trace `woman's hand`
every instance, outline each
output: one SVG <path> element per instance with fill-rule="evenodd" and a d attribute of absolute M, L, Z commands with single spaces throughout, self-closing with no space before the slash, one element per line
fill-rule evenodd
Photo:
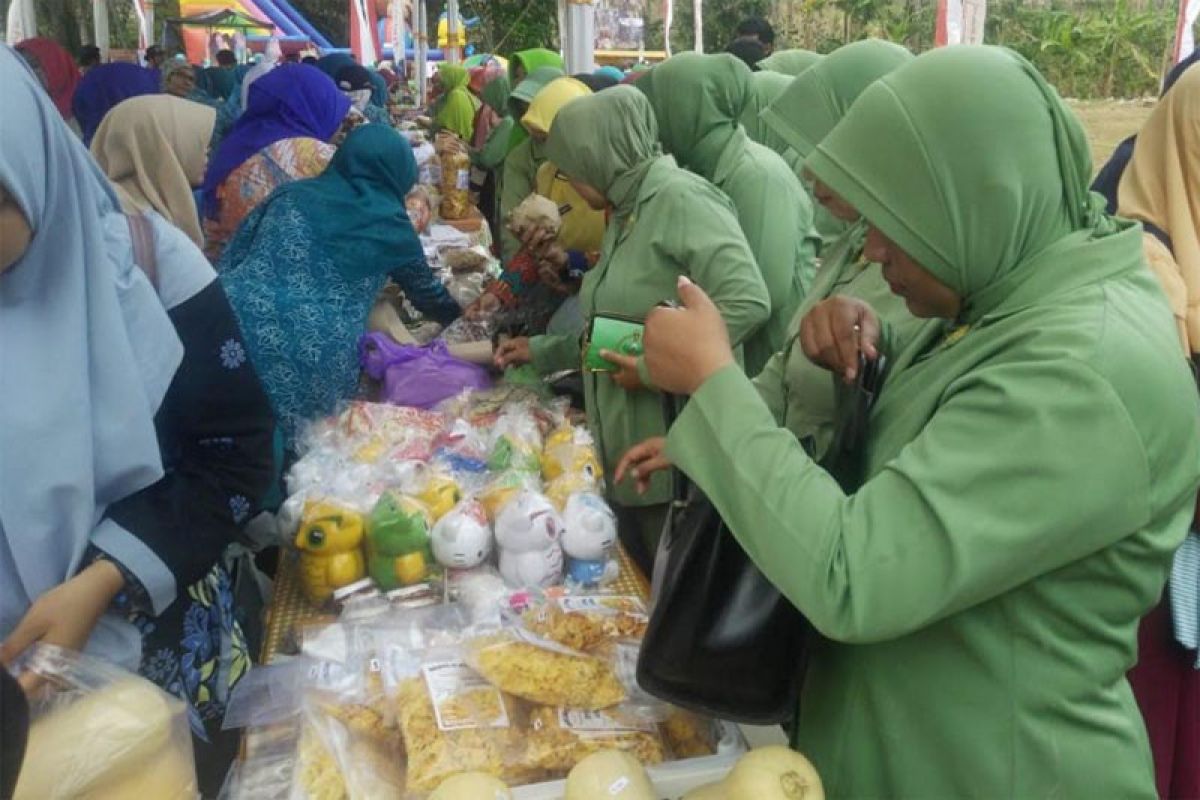
<path fill-rule="evenodd" d="M 541 227 L 533 226 L 522 232 L 518 238 L 525 249 L 536 259 L 540 259 L 541 255 L 549 245 L 556 243 L 558 235 Z"/>
<path fill-rule="evenodd" d="M 38 642 L 55 645 L 75 651 L 82 651 L 98 621 L 124 586 L 124 580 L 118 568 L 108 560 L 98 560 L 75 576 L 40 596 L 31 606 L 21 621 L 0 647 L 0 661 L 8 666 L 29 647 Z"/>
<path fill-rule="evenodd" d="M 636 391 L 645 388 L 638 371 L 638 357 L 618 354 L 608 350 L 600 350 L 600 357 L 616 366 L 617 370 L 610 374 L 613 382 L 627 391 Z"/>
<path fill-rule="evenodd" d="M 496 349 L 494 359 L 496 366 L 501 369 L 532 363 L 530 339 L 526 337 L 515 337 L 501 342 Z"/>
<path fill-rule="evenodd" d="M 655 308 L 647 317 L 643 342 L 647 368 L 655 386 L 666 392 L 687 395 L 693 394 L 710 376 L 735 362 L 724 321 L 716 307 L 702 289 L 684 276 L 678 279 L 678 293 L 683 306 L 679 308 Z"/>
<path fill-rule="evenodd" d="M 464 316 L 470 321 L 476 322 L 481 321 L 489 317 L 499 310 L 501 305 L 500 299 L 495 295 L 489 292 L 485 292 L 473 303 L 464 310 Z"/>
<path fill-rule="evenodd" d="M 615 482 L 620 483 L 628 473 L 634 480 L 636 491 L 640 495 L 648 491 L 650 484 L 650 477 L 656 472 L 668 469 L 672 466 L 665 454 L 666 437 L 653 437 L 634 446 L 623 456 L 615 471 Z"/>
<path fill-rule="evenodd" d="M 814 363 L 841 375 L 847 383 L 854 381 L 858 372 L 860 351 L 869 361 L 878 358 L 877 346 L 881 333 L 880 321 L 869 304 L 855 298 L 836 296 L 819 303 L 805 315 L 800 327 L 800 340 L 805 355 Z"/>

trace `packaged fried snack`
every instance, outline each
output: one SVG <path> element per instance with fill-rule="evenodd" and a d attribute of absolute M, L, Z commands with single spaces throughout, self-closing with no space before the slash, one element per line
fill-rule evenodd
<path fill-rule="evenodd" d="M 534 782 L 545 775 L 525 759 L 525 731 L 516 724 L 518 710 L 514 702 L 480 679 L 462 661 L 425 663 L 422 676 L 405 679 L 399 685 L 396 700 L 398 718 L 408 759 L 406 786 L 409 792 L 430 792 L 452 774 L 476 771 L 492 775 L 512 785 Z"/>
<path fill-rule="evenodd" d="M 713 721 L 679 708 L 672 708 L 666 719 L 659 726 L 666 744 L 675 760 L 679 760 L 712 755 L 718 750 Z"/>
<path fill-rule="evenodd" d="M 466 660 L 477 672 L 502 691 L 537 704 L 595 710 L 606 708 L 626 700 L 627 693 L 609 662 L 585 654 L 573 652 L 552 642 L 538 639 L 517 629 L 508 630 L 475 638 L 466 643 Z"/>
<path fill-rule="evenodd" d="M 292 797 L 304 800 L 349 800 L 344 780 L 333 754 L 325 745 L 313 724 L 306 723 L 303 727 L 297 751 L 297 763 L 293 778 L 293 786 Z"/>
<path fill-rule="evenodd" d="M 627 751 L 645 765 L 661 763 L 665 757 L 664 746 L 655 724 L 618 709 L 595 711 L 537 706 L 530 711 L 529 760 L 550 772 L 567 772 L 583 759 L 594 752 L 614 749 Z"/>
<path fill-rule="evenodd" d="M 522 614 L 522 621 L 526 628 L 540 637 L 550 640 L 576 651 L 590 651 L 602 644 L 615 640 L 642 639 L 648 622 L 643 603 L 634 596 L 594 596 L 566 596 L 533 605 Z"/>

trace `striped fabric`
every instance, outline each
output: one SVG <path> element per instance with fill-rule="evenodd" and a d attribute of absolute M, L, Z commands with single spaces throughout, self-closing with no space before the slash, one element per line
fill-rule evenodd
<path fill-rule="evenodd" d="M 1185 647 L 1196 652 L 1196 668 L 1200 670 L 1200 533 L 1192 531 L 1175 555 L 1169 586 L 1170 594 L 1170 604 L 1175 630 L 1176 639 Z"/>

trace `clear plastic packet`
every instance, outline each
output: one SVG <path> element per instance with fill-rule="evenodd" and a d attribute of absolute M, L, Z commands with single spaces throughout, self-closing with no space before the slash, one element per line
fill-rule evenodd
<path fill-rule="evenodd" d="M 488 518 L 494 522 L 505 505 L 523 491 L 541 491 L 541 483 L 537 476 L 529 472 L 511 470 L 506 472 L 492 473 L 487 483 L 478 494 L 478 498 L 487 512 Z"/>
<path fill-rule="evenodd" d="M 712 755 L 718 752 L 720 738 L 715 721 L 676 707 L 670 707 L 659 728 L 672 760 L 681 760 Z"/>
<path fill-rule="evenodd" d="M 412 793 L 428 793 L 453 774 L 476 771 L 492 775 L 511 785 L 530 783 L 545 777 L 545 773 L 528 762 L 526 741 L 528 730 L 520 704 L 483 680 L 453 651 L 432 651 L 421 662 L 419 672 L 399 680 L 396 702 L 407 760 L 407 790 Z"/>
<path fill-rule="evenodd" d="M 295 721 L 301 710 L 305 696 L 315 686 L 329 692 L 345 694 L 357 691 L 359 683 L 344 664 L 334 660 L 321 660 L 303 656 L 253 668 L 233 689 L 226 707 L 223 729 L 257 728 Z M 328 626 L 337 632 L 345 634 L 338 626 Z"/>
<path fill-rule="evenodd" d="M 317 767 L 314 771 L 324 780 L 313 782 L 320 786 L 328 783 L 332 789 L 335 769 L 347 800 L 374 800 L 398 797 L 403 794 L 405 779 L 403 765 L 404 761 L 400 735 L 394 728 L 382 736 L 378 731 L 362 728 L 354 721 L 332 713 L 326 705 L 315 703 L 305 707 L 305 729 L 315 735 L 324 751 L 314 753 L 315 757 L 311 762 L 301 761 L 298 775 L 304 776 L 307 767 Z M 326 756 L 333 760 L 332 769 Z M 305 787 L 311 794 L 312 788 Z"/>
<path fill-rule="evenodd" d="M 502 472 L 510 470 L 541 475 L 542 434 L 534 404 L 512 404 L 505 407 L 492 426 L 488 467 L 494 472 Z"/>
<path fill-rule="evenodd" d="M 636 596 L 594 594 L 582 595 L 561 595 L 556 597 L 534 596 L 526 594 L 510 597 L 510 618 L 519 619 L 521 625 L 535 635 L 579 652 L 589 652 L 606 643 L 629 640 L 640 640 L 644 635 L 648 622 L 645 604 Z"/>
<path fill-rule="evenodd" d="M 25 757 L 14 795 L 15 800 L 52 800 L 83 797 L 144 798 L 191 800 L 198 792 L 189 725 L 185 705 L 146 680 L 107 663 L 57 647 L 39 644 L 30 649 L 18 663 L 17 672 L 37 674 L 43 681 L 31 699 L 31 724 Z"/>
<path fill-rule="evenodd" d="M 346 782 L 330 740 L 340 732 L 315 715 L 306 715 L 300 730 L 287 800 L 350 800 Z"/>
<path fill-rule="evenodd" d="M 468 664 L 489 682 L 504 692 L 537 704 L 594 710 L 606 708 L 622 703 L 628 696 L 611 663 L 603 659 L 571 650 L 515 627 L 511 627 L 469 639 L 464 645 L 465 658 Z"/>
<path fill-rule="evenodd" d="M 603 471 L 597 455 L 594 439 L 585 427 L 572 425 L 564 422 L 547 437 L 543 448 L 542 459 L 542 476 L 548 482 L 569 473 L 581 475 L 591 481 L 597 489 L 603 489 Z"/>
<path fill-rule="evenodd" d="M 244 737 L 242 757 L 234 763 L 218 796 L 218 800 L 291 800 L 294 774 L 297 762 L 297 751 L 301 734 L 301 721 L 299 717 L 289 722 L 249 730 Z"/>
<path fill-rule="evenodd" d="M 529 757 L 532 763 L 550 772 L 566 773 L 585 757 L 601 750 L 622 750 L 630 753 L 646 766 L 660 763 L 666 760 L 666 750 L 656 722 L 644 719 L 635 712 L 625 712 L 620 707 L 596 711 L 540 706 L 530 709 Z"/>
<path fill-rule="evenodd" d="M 461 480 L 463 475 L 478 475 L 486 472 L 489 449 L 487 435 L 464 418 L 454 418 L 439 435 L 434 443 L 434 462 L 437 467 L 455 476 Z"/>

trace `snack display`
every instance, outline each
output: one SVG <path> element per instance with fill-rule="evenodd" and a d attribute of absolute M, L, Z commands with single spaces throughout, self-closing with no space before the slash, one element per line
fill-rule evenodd
<path fill-rule="evenodd" d="M 627 693 L 611 666 L 601 659 L 569 650 L 511 630 L 476 638 L 466 643 L 467 662 L 481 675 L 504 692 L 538 704 L 592 710 L 604 709 L 626 700 Z"/>
<path fill-rule="evenodd" d="M 469 193 L 471 164 L 469 154 L 463 149 L 447 149 L 440 152 L 441 176 L 441 195 L 440 214 L 444 220 L 459 220 L 467 217 L 471 209 Z"/>
<path fill-rule="evenodd" d="M 637 688 L 634 666 L 647 621 L 641 583 L 615 566 L 613 514 L 604 501 L 591 437 L 567 419 L 565 406 L 518 387 L 465 392 L 430 411 L 360 402 L 310 426 L 287 480 L 290 495 L 278 519 L 286 540 L 294 544 L 276 583 L 276 602 L 304 603 L 322 616 L 268 641 L 300 649 L 294 661 L 274 663 L 243 681 L 261 712 L 234 714 L 254 734 L 287 723 L 295 733 L 247 773 L 246 791 L 230 800 L 373 799 L 422 800 L 474 791 L 499 792 L 565 778 L 570 769 L 601 751 L 621 751 L 647 766 L 717 752 L 714 722 L 681 716 Z M 262 781 L 280 776 L 270 794 Z"/>

